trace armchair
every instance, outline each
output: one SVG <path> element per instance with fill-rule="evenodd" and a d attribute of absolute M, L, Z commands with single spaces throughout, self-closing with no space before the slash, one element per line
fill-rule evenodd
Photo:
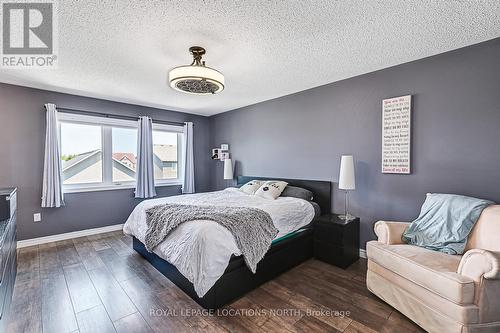
<path fill-rule="evenodd" d="M 367 242 L 368 271 L 367 276 L 367 286 L 370 291 L 397 309 L 429 332 L 450 332 L 471 333 L 500 332 L 500 205 L 494 205 L 484 210 L 469 237 L 464 255 L 450 255 L 406 244 L 400 238 L 409 223 L 380 221 L 373 226 L 379 240 Z"/>

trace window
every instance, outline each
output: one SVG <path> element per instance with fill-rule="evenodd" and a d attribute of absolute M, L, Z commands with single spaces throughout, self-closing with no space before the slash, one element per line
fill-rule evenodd
<path fill-rule="evenodd" d="M 155 181 L 157 183 L 163 183 L 182 178 L 181 177 L 180 172 L 180 163 L 182 135 L 182 128 L 165 125 L 153 124 L 153 157 Z"/>
<path fill-rule="evenodd" d="M 135 186 L 137 159 L 137 122 L 125 120 L 61 113 L 59 117 L 60 142 L 62 163 L 63 183 L 65 192 L 72 192 L 121 188 L 131 188 Z M 182 140 L 182 127 L 158 124 L 153 123 L 153 157 L 155 177 L 155 184 L 161 185 L 181 182 L 180 163 L 179 159 Z"/>
<path fill-rule="evenodd" d="M 153 136 L 154 168 L 155 180 L 175 179 L 178 178 L 178 170 L 177 166 L 178 162 L 178 135 L 179 134 L 160 130 L 153 130 Z"/>
<path fill-rule="evenodd" d="M 63 175 L 63 184 L 81 184 L 98 183 L 102 182 L 102 144 L 101 127 L 93 125 L 69 123 L 62 123 L 60 128 L 61 146 L 62 171 Z"/>
<path fill-rule="evenodd" d="M 137 154 L 137 129 L 133 128 L 124 128 L 114 127 L 112 130 L 112 161 L 113 167 L 112 176 L 113 182 L 118 182 L 135 181 Z"/>

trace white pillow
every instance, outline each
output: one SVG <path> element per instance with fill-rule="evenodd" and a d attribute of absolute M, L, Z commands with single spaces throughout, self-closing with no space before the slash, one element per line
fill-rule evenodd
<path fill-rule="evenodd" d="M 248 182 L 241 187 L 240 186 L 240 191 L 241 191 L 247 194 L 253 195 L 261 186 L 264 182 L 264 181 L 257 180 L 253 180 Z"/>
<path fill-rule="evenodd" d="M 262 184 L 262 185 L 255 193 L 255 195 L 265 198 L 269 199 L 273 199 L 273 200 L 279 197 L 287 185 L 289 183 L 282 181 L 267 181 Z"/>

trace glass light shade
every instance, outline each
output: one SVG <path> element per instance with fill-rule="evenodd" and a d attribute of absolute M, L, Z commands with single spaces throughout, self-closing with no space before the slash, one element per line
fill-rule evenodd
<path fill-rule="evenodd" d="M 212 94 L 221 92 L 224 88 L 224 75 L 218 71 L 209 67 L 193 65 L 188 65 L 184 66 L 180 66 L 173 69 L 169 72 L 169 81 L 170 85 L 173 89 L 187 93 L 196 94 Z"/>

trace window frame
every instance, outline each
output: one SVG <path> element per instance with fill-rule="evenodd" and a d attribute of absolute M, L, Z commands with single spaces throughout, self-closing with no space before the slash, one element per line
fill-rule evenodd
<path fill-rule="evenodd" d="M 184 130 L 182 126 L 169 125 L 156 123 L 153 122 L 153 131 L 161 131 L 173 133 L 177 133 L 177 178 L 173 179 L 155 179 L 155 186 L 159 186 L 173 184 L 182 185 L 184 177 L 182 164 L 183 162 L 183 149 L 184 144 L 183 139 L 183 134 Z"/>
<path fill-rule="evenodd" d="M 58 113 L 59 150 L 61 151 L 61 123 L 67 123 L 100 126 L 101 130 L 102 171 L 102 182 L 95 183 L 63 184 L 63 193 L 71 193 L 112 190 L 129 189 L 134 189 L 137 181 L 113 181 L 112 140 L 112 127 L 121 128 L 138 129 L 138 123 L 137 121 L 77 114 L 65 113 Z M 155 187 L 179 185 L 183 184 L 182 164 L 183 130 L 182 126 L 169 125 L 153 123 L 153 131 L 159 131 L 174 132 L 178 135 L 177 139 L 178 177 L 174 179 L 155 179 Z"/>

